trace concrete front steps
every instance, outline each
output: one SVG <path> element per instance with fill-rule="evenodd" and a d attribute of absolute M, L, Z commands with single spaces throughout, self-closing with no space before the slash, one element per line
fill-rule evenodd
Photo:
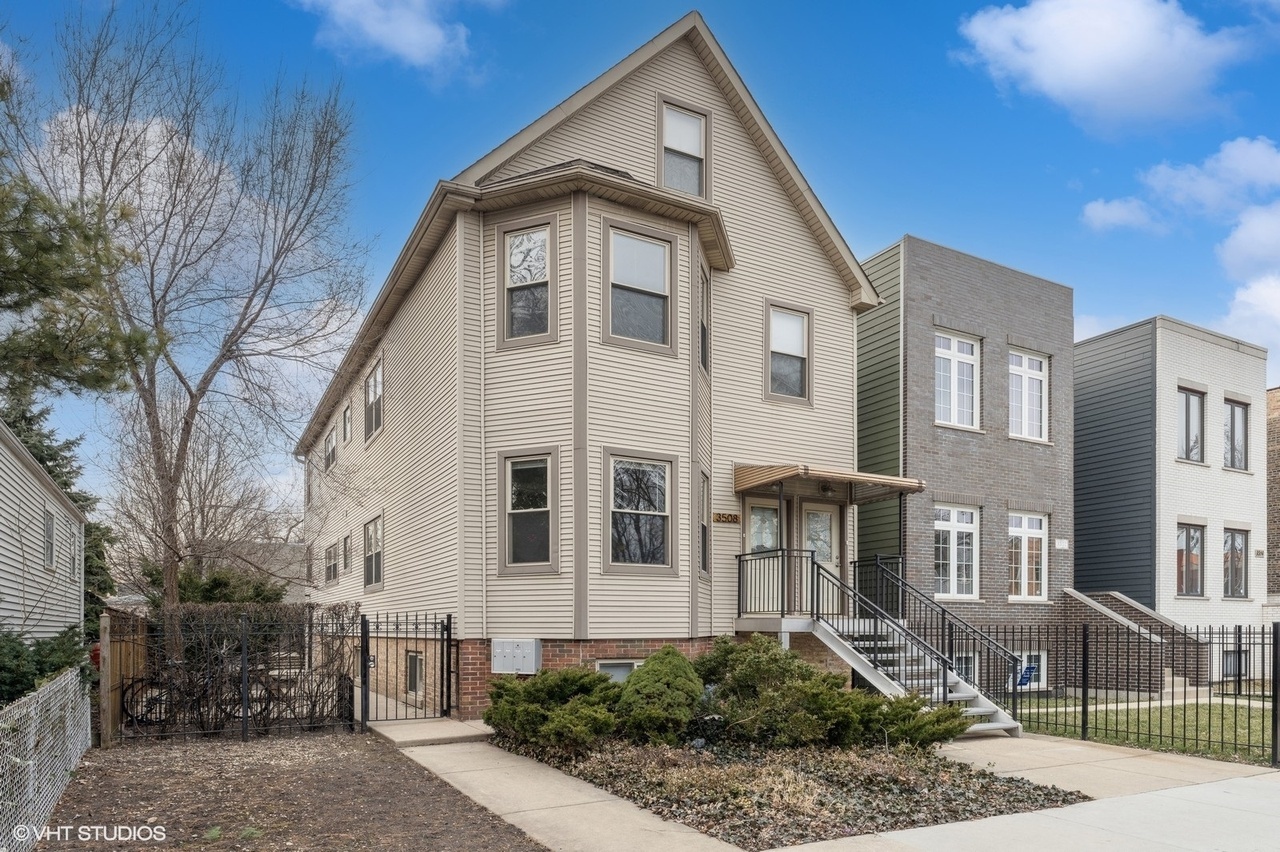
<path fill-rule="evenodd" d="M 407 720 L 373 721 L 368 722 L 368 729 L 398 748 L 473 742 L 487 742 L 493 733 L 492 729 L 482 721 L 461 721 L 448 718 L 427 718 Z"/>

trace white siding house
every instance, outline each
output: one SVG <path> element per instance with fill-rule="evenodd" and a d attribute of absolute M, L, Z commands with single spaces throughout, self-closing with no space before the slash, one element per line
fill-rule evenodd
<path fill-rule="evenodd" d="M 641 658 L 668 641 L 692 651 L 735 629 L 740 614 L 737 555 L 763 546 L 809 548 L 818 536 L 835 571 L 855 549 L 853 519 L 857 503 L 920 487 L 915 481 L 858 474 L 855 432 L 856 313 L 877 303 L 878 295 L 701 19 L 693 12 L 453 179 L 439 183 L 297 447 L 308 468 L 307 533 L 314 559 L 315 602 L 359 600 L 367 612 L 455 612 L 462 645 L 462 713 L 479 712 L 492 638 L 537 638 L 545 665 Z"/>
<path fill-rule="evenodd" d="M 30 640 L 46 638 L 83 621 L 83 515 L 6 425 L 0 422 L 0 628 L 17 633 Z"/>

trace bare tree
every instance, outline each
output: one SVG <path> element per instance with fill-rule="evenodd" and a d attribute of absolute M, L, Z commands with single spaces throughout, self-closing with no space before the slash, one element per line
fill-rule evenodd
<path fill-rule="evenodd" d="M 109 318 L 123 332 L 147 337 L 151 345 L 129 358 L 130 396 L 121 407 L 125 456 L 138 465 L 149 489 L 136 516 L 162 562 L 165 606 L 177 604 L 178 569 L 198 537 L 184 532 L 184 507 L 197 496 L 187 490 L 208 479 L 192 472 L 214 416 L 255 423 L 261 436 L 287 441 L 303 412 L 308 371 L 321 367 L 343 348 L 363 291 L 364 246 L 352 242 L 345 229 L 352 117 L 338 90 L 275 84 L 255 110 L 245 110 L 228 95 L 220 68 L 195 50 L 193 25 L 182 7 L 158 1 L 125 20 L 115 8 L 95 20 L 73 15 L 59 31 L 58 91 L 42 98 L 16 64 L 11 70 L 15 84 L 0 136 L 35 183 L 104 225 L 124 257 L 109 284 Z"/>

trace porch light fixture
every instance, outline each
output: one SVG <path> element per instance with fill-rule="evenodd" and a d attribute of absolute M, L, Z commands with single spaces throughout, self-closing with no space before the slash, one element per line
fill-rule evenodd
<path fill-rule="evenodd" d="M 822 495 L 830 497 L 833 494 L 834 488 L 831 482 L 825 480 L 820 483 L 819 489 Z"/>

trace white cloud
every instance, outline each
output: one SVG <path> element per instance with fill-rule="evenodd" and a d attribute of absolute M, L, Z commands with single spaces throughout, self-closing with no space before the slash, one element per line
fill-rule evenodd
<path fill-rule="evenodd" d="M 1261 276 L 1280 275 L 1280 199 L 1267 205 L 1249 207 L 1241 213 L 1232 232 L 1217 248 L 1218 258 L 1228 275 L 1238 281 L 1251 281 Z"/>
<path fill-rule="evenodd" d="M 1242 137 L 1223 143 L 1217 151 L 1200 165 L 1163 163 L 1148 170 L 1139 177 L 1153 193 L 1174 204 L 1200 208 L 1208 212 L 1234 212 L 1260 196 L 1280 188 L 1280 149 L 1267 137 L 1260 136 L 1252 139 Z"/>
<path fill-rule="evenodd" d="M 444 10 L 452 4 L 443 0 L 290 0 L 298 7 L 319 15 L 322 20 L 316 41 L 340 53 L 367 51 L 389 55 L 413 67 L 440 70 L 454 65 L 468 54 L 468 30 L 461 24 L 444 20 Z"/>
<path fill-rule="evenodd" d="M 1084 206 L 1081 217 L 1082 221 L 1093 230 L 1100 231 L 1125 227 L 1159 232 L 1161 228 L 1152 217 L 1151 211 L 1147 204 L 1140 199 L 1129 197 L 1110 201 L 1102 199 L 1091 201 Z"/>
<path fill-rule="evenodd" d="M 1267 348 L 1269 352 L 1267 381 L 1270 388 L 1280 385 L 1280 361 L 1277 357 L 1280 353 L 1280 274 L 1269 274 L 1257 278 L 1236 290 L 1226 316 L 1214 323 L 1214 327 L 1226 334 Z"/>
<path fill-rule="evenodd" d="M 988 6 L 962 22 L 960 32 L 973 45 L 969 60 L 982 65 L 998 84 L 1012 84 L 1024 92 L 1044 96 L 1064 107 L 1081 123 L 1102 130 L 1190 118 L 1221 108 L 1213 92 L 1223 69 L 1245 57 L 1249 46 L 1243 30 L 1232 28 L 1207 33 L 1199 19 L 1187 14 L 1175 0 L 1034 0 L 1023 7 Z"/>

